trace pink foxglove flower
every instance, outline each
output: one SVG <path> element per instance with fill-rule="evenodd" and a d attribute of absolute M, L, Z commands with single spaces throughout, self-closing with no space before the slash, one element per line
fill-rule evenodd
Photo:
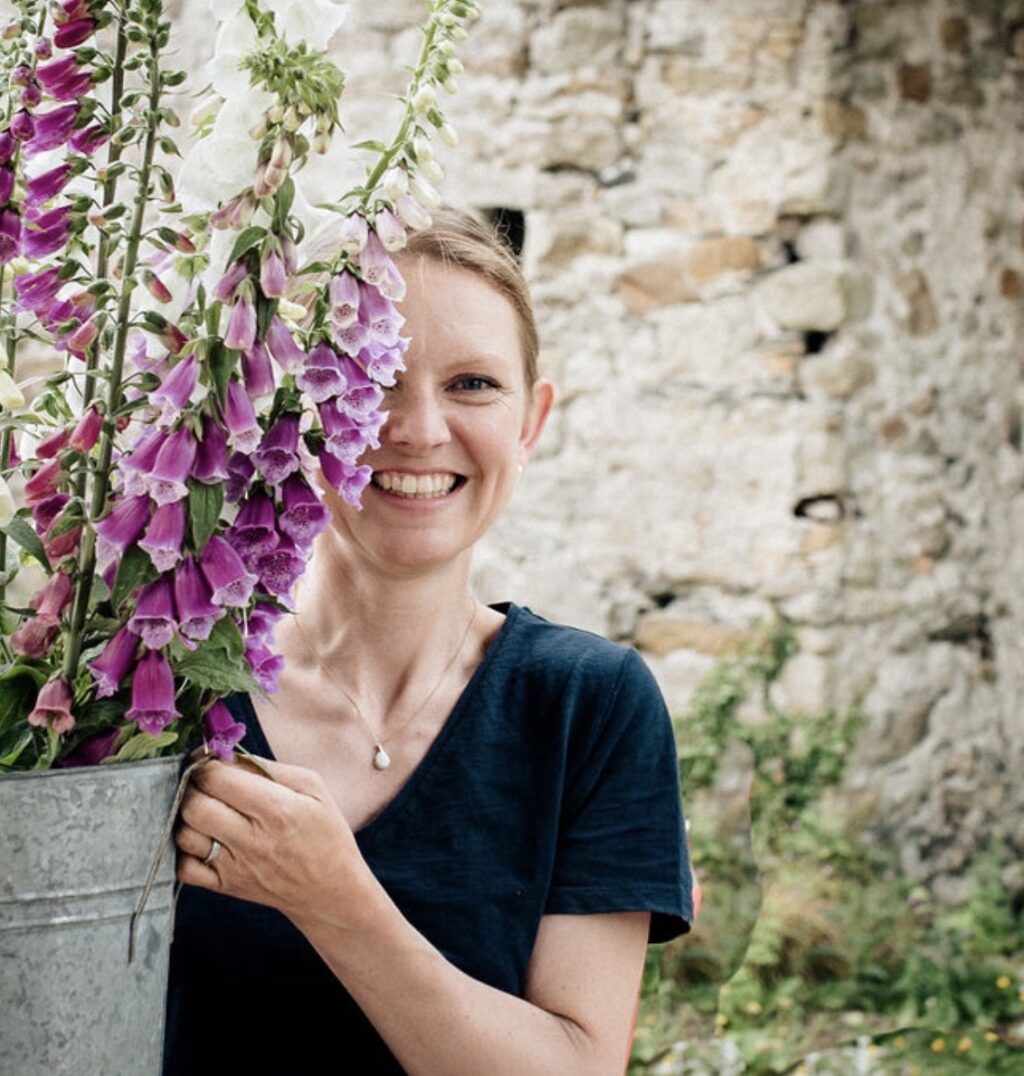
<path fill-rule="evenodd" d="M 265 345 L 257 340 L 252 348 L 242 353 L 242 370 L 245 387 L 249 397 L 256 400 L 273 395 L 276 388 L 270 355 Z"/>
<path fill-rule="evenodd" d="M 53 300 L 61 286 L 58 267 L 49 267 L 30 274 L 23 274 L 16 277 L 14 284 L 18 309 L 30 311 L 37 315 Z"/>
<path fill-rule="evenodd" d="M 74 54 L 69 54 L 57 60 L 36 66 L 35 76 L 40 85 L 53 99 L 71 101 L 80 98 L 92 84 L 92 74 L 88 69 L 80 66 Z"/>
<path fill-rule="evenodd" d="M 42 658 L 49 650 L 60 627 L 60 615 L 70 599 L 72 588 L 70 577 L 65 573 L 56 571 L 46 586 L 30 600 L 30 607 L 36 610 L 36 616 L 23 622 L 10 638 L 11 648 L 21 656 Z"/>
<path fill-rule="evenodd" d="M 334 349 L 325 344 L 320 344 L 312 350 L 296 380 L 297 386 L 315 402 L 320 403 L 343 393 L 346 388 L 346 382 L 339 365 L 338 357 Z"/>
<path fill-rule="evenodd" d="M 225 498 L 230 503 L 235 503 L 243 497 L 251 485 L 256 470 L 250 456 L 243 452 L 234 452 L 228 457 L 227 464 L 228 476 L 225 486 Z"/>
<path fill-rule="evenodd" d="M 70 103 L 53 109 L 46 113 L 37 113 L 32 119 L 34 127 L 32 137 L 26 142 L 25 151 L 29 157 L 60 146 L 67 142 L 75 127 L 79 112 L 79 103 Z"/>
<path fill-rule="evenodd" d="M 251 192 L 245 192 L 226 203 L 212 213 L 209 219 L 210 226 L 215 229 L 221 229 L 230 228 L 236 230 L 242 230 L 250 224 L 258 203 Z"/>
<path fill-rule="evenodd" d="M 169 576 L 163 576 L 152 583 L 145 585 L 140 591 L 135 611 L 127 623 L 128 630 L 141 637 L 149 649 L 155 650 L 167 645 L 174 637 L 177 627 L 177 621 L 174 604 L 172 582 Z"/>
<path fill-rule="evenodd" d="M 267 693 L 272 694 L 278 690 L 280 676 L 284 666 L 284 659 L 282 655 L 274 654 L 260 637 L 248 637 L 245 643 L 245 657 L 251 668 L 256 681 Z"/>
<path fill-rule="evenodd" d="M 0 166 L 0 205 L 5 205 L 10 199 L 13 193 L 15 181 L 15 174 L 13 168 L 6 166 Z M 26 196 L 26 204 L 29 204 L 28 199 Z"/>
<path fill-rule="evenodd" d="M 392 253 L 396 252 L 405 247 L 407 240 L 405 227 L 389 209 L 383 209 L 376 215 L 375 229 L 385 250 Z"/>
<path fill-rule="evenodd" d="M 371 342 L 359 355 L 359 360 L 364 366 L 369 376 L 379 384 L 390 387 L 396 383 L 396 375 L 405 369 L 403 357 L 408 340 L 400 337 L 396 345 L 390 346 Z"/>
<path fill-rule="evenodd" d="M 359 315 L 360 321 L 366 325 L 371 342 L 393 348 L 399 339 L 399 330 L 404 320 L 392 302 L 381 294 L 376 287 L 364 287 L 362 291 Z"/>
<path fill-rule="evenodd" d="M 67 683 L 61 678 L 57 677 L 47 682 L 39 691 L 35 706 L 27 718 L 28 724 L 39 727 L 48 727 L 60 735 L 71 730 L 75 727 L 75 718 L 71 712 L 72 696 Z"/>
<path fill-rule="evenodd" d="M 369 229 L 365 218 L 357 214 L 351 214 L 343 221 L 338 238 L 339 246 L 344 252 L 352 256 L 360 255 L 367 243 L 369 234 Z"/>
<path fill-rule="evenodd" d="M 32 218 L 29 226 L 23 228 L 22 239 L 23 254 L 31 258 L 40 258 L 45 257 L 63 247 L 70 235 L 71 227 L 71 206 L 61 206 Z"/>
<path fill-rule="evenodd" d="M 276 514 L 273 500 L 264 493 L 256 492 L 242 504 L 231 527 L 225 536 L 232 546 L 247 564 L 262 553 L 267 552 L 277 546 L 280 540 L 276 527 Z"/>
<path fill-rule="evenodd" d="M 189 428 L 183 427 L 167 436 L 157 455 L 153 466 L 145 479 L 147 491 L 158 505 L 168 504 L 186 497 L 188 493 L 186 481 L 191 472 L 197 449 L 195 438 Z"/>
<path fill-rule="evenodd" d="M 161 425 L 169 425 L 176 419 L 191 397 L 198 383 L 199 365 L 195 355 L 191 354 L 176 364 L 164 378 L 160 386 L 150 394 L 150 401 L 154 404 L 162 407 L 159 421 Z"/>
<path fill-rule="evenodd" d="M 196 458 L 192 473 L 195 478 L 202 482 L 211 483 L 228 478 L 227 459 L 227 440 L 224 431 L 218 422 L 209 415 L 204 415 L 202 426 L 202 439 L 198 445 Z"/>
<path fill-rule="evenodd" d="M 156 428 L 147 428 L 138 438 L 133 446 L 131 452 L 120 461 L 120 471 L 124 493 L 132 496 L 147 493 L 146 476 L 153 466 L 166 437 L 166 431 Z"/>
<path fill-rule="evenodd" d="M 299 416 L 292 413 L 284 413 L 264 435 L 253 460 L 257 470 L 268 483 L 275 485 L 280 483 L 290 474 L 298 470 L 300 466 L 297 450 L 299 430 Z"/>
<path fill-rule="evenodd" d="M 269 298 L 284 298 L 287 282 L 285 266 L 281 257 L 276 251 L 270 250 L 265 254 L 260 267 L 260 286 L 264 295 Z"/>
<path fill-rule="evenodd" d="M 175 694 L 173 674 L 167 659 L 157 651 L 150 651 L 138 662 L 132 677 L 132 704 L 125 717 L 134 722 L 145 732 L 156 735 L 181 714 L 175 707 Z"/>
<path fill-rule="evenodd" d="M 215 298 L 222 302 L 229 302 L 233 298 L 235 290 L 238 286 L 248 275 L 248 269 L 243 261 L 235 261 L 213 287 L 212 293 Z"/>
<path fill-rule="evenodd" d="M 93 407 L 87 410 L 79 420 L 68 442 L 68 447 L 77 451 L 84 452 L 90 451 L 98 441 L 103 425 L 103 417 L 97 408 Z"/>
<path fill-rule="evenodd" d="M 138 636 L 126 627 L 121 627 L 107 644 L 100 656 L 87 665 L 97 685 L 96 692 L 97 698 L 105 698 L 114 694 L 132 666 L 139 643 Z"/>
<path fill-rule="evenodd" d="M 0 265 L 5 265 L 20 253 L 22 240 L 22 225 L 21 218 L 15 210 L 8 207 L 0 211 Z"/>
<path fill-rule="evenodd" d="M 400 302 L 406 295 L 406 283 L 394 262 L 384 267 L 383 275 L 377 285 L 382 295 L 395 302 Z"/>
<path fill-rule="evenodd" d="M 42 459 L 51 459 L 57 456 L 67 445 L 71 435 L 71 431 L 65 428 L 56 431 L 47 437 L 36 446 L 35 455 Z"/>
<path fill-rule="evenodd" d="M 357 355 L 370 341 L 369 331 L 366 325 L 361 321 L 357 320 L 341 328 L 332 324 L 331 335 L 340 350 L 349 355 Z"/>
<path fill-rule="evenodd" d="M 188 639 L 199 641 L 209 638 L 214 625 L 225 613 L 224 609 L 212 602 L 210 586 L 196 562 L 191 558 L 185 558 L 176 569 L 174 577 L 174 591 L 180 634 Z"/>
<path fill-rule="evenodd" d="M 154 511 L 144 537 L 139 540 L 138 545 L 147 552 L 154 566 L 161 572 L 170 571 L 182 557 L 186 513 L 184 501 L 180 500 L 172 503 L 161 505 Z"/>
<path fill-rule="evenodd" d="M 360 288 L 358 280 L 349 272 L 343 271 L 331 280 L 329 291 L 331 307 L 331 320 L 336 329 L 342 329 L 357 320 L 359 311 L 360 299 Z"/>
<path fill-rule="evenodd" d="M 135 543 L 142 534 L 150 519 L 150 502 L 147 495 L 125 497 L 119 500 L 105 517 L 94 525 L 99 539 L 97 554 L 102 564 L 106 563 L 124 553 L 127 548 Z"/>
<path fill-rule="evenodd" d="M 216 701 L 203 717 L 206 747 L 224 762 L 231 759 L 235 745 L 245 737 L 246 727 L 235 720 L 224 701 Z"/>
<path fill-rule="evenodd" d="M 224 414 L 224 423 L 228 432 L 228 442 L 241 453 L 252 453 L 260 443 L 261 433 L 252 402 L 242 384 L 237 381 L 232 381 L 228 384 Z"/>
<path fill-rule="evenodd" d="M 61 481 L 65 476 L 60 461 L 56 459 L 51 459 L 35 472 L 32 477 L 25 482 L 24 489 L 25 503 L 30 506 L 36 505 L 47 499 L 57 492 Z"/>
<path fill-rule="evenodd" d="M 252 301 L 243 296 L 235 299 L 231 312 L 226 333 L 224 339 L 225 346 L 235 350 L 246 350 L 251 348 L 254 344 L 256 332 L 256 314 Z"/>
<path fill-rule="evenodd" d="M 355 361 L 347 356 L 341 356 L 340 365 L 346 381 L 346 389 L 343 397 L 335 401 L 336 405 L 346 412 L 355 416 L 365 415 L 377 409 L 384 399 L 383 389 L 367 375 L 364 369 Z"/>
<path fill-rule="evenodd" d="M 35 131 L 35 122 L 31 114 L 23 108 L 15 114 L 10 123 L 9 130 L 14 139 L 25 144 L 33 138 Z"/>
<path fill-rule="evenodd" d="M 219 536 L 214 536 L 209 539 L 200 559 L 200 567 L 212 590 L 211 599 L 215 605 L 238 607 L 247 605 L 258 578 L 249 572 L 239 556 L 227 541 Z"/>
<path fill-rule="evenodd" d="M 364 465 L 356 466 L 340 459 L 328 451 L 321 451 L 319 458 L 321 472 L 325 480 L 347 503 L 356 508 L 361 508 L 361 497 L 372 476 L 372 468 Z"/>
<path fill-rule="evenodd" d="M 53 36 L 54 45 L 60 48 L 73 48 L 88 39 L 94 32 L 96 25 L 95 20 L 89 17 L 85 17 L 68 22 L 57 28 Z"/>
<path fill-rule="evenodd" d="M 278 523 L 281 531 L 294 541 L 297 546 L 304 548 L 310 547 L 317 536 L 330 524 L 330 513 L 316 493 L 302 477 L 294 475 L 285 480 L 281 491 L 283 507 Z"/>
<path fill-rule="evenodd" d="M 75 131 L 68 141 L 68 145 L 74 152 L 88 157 L 109 140 L 109 131 L 102 123 L 93 123 L 85 127 Z"/>
<path fill-rule="evenodd" d="M 72 768 L 86 766 L 98 765 L 112 755 L 120 733 L 119 729 L 115 728 L 87 738 L 80 743 L 76 748 L 56 761 L 56 766 L 63 768 Z"/>
<path fill-rule="evenodd" d="M 99 327 L 95 318 L 84 322 L 69 335 L 65 341 L 65 345 L 72 353 L 83 354 L 92 346 L 98 335 Z"/>
<path fill-rule="evenodd" d="M 298 580 L 305 568 L 306 558 L 290 538 L 282 538 L 276 547 L 258 556 L 255 562 L 255 568 L 262 586 L 271 593 L 277 595 L 286 595 Z"/>
<path fill-rule="evenodd" d="M 391 259 L 376 233 L 371 231 L 368 236 L 365 247 L 360 255 L 360 269 L 363 280 L 370 284 L 379 285 L 389 267 L 393 264 Z"/>
<path fill-rule="evenodd" d="M 266 346 L 272 357 L 285 372 L 293 372 L 300 368 L 306 356 L 280 317 L 275 315 L 272 319 L 266 335 Z"/>
<path fill-rule="evenodd" d="M 354 465 L 359 456 L 368 448 L 379 448 L 379 431 L 385 419 L 385 414 L 373 411 L 367 415 L 357 417 L 337 408 L 333 401 L 328 401 L 319 406 L 319 413 L 326 437 L 325 449 L 340 460 Z"/>

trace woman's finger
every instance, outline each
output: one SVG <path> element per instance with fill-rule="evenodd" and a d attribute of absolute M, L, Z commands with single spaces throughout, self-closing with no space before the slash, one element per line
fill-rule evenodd
<path fill-rule="evenodd" d="M 245 839 L 252 831 L 252 822 L 244 815 L 240 813 L 231 806 L 197 788 L 192 787 L 186 793 L 180 809 L 180 819 L 188 826 L 202 834 L 214 835 L 227 844 L 237 844 Z"/>
<path fill-rule="evenodd" d="M 174 836 L 174 841 L 178 849 L 185 854 L 190 855 L 200 860 L 204 859 L 209 854 L 214 838 L 197 830 L 184 823 L 178 826 Z"/>

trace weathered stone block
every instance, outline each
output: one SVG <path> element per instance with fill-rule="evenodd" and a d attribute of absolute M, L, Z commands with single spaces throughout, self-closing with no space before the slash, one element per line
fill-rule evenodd
<path fill-rule="evenodd" d="M 784 329 L 831 332 L 839 328 L 847 317 L 847 302 L 845 285 L 846 271 L 842 265 L 810 262 L 790 265 L 771 274 L 758 286 L 756 291 L 758 302 L 777 325 Z"/>
<path fill-rule="evenodd" d="M 691 247 L 686 256 L 686 266 L 693 280 L 699 283 L 708 281 L 729 272 L 748 272 L 757 268 L 760 262 L 760 257 L 757 245 L 749 236 L 724 236 L 704 240 Z"/>
<path fill-rule="evenodd" d="M 629 313 L 639 314 L 678 303 L 698 301 L 699 296 L 682 260 L 667 257 L 634 265 L 621 273 L 617 280 L 618 291 Z"/>
<path fill-rule="evenodd" d="M 613 64 L 618 56 L 623 42 L 624 24 L 621 10 L 607 6 L 589 5 L 563 10 L 544 22 L 530 37 L 530 58 L 535 68 L 544 73 L 562 72 L 585 66 L 600 67 Z"/>
<path fill-rule="evenodd" d="M 754 637 L 751 632 L 724 624 L 687 619 L 664 613 L 651 613 L 641 619 L 635 632 L 635 643 L 642 650 L 648 651 L 657 656 L 663 656 L 676 650 L 685 649 L 717 657 L 736 652 Z"/>

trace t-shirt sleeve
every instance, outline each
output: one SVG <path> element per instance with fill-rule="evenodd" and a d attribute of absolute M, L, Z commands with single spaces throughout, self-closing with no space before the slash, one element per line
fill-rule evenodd
<path fill-rule="evenodd" d="M 661 942 L 688 931 L 693 918 L 692 885 L 678 777 L 677 755 L 670 717 L 655 679 L 636 651 L 624 650 L 621 663 L 603 699 L 589 703 L 595 713 L 575 715 L 569 748 L 569 760 L 554 869 L 545 912 L 577 914 L 633 910 L 652 912 L 650 941 Z"/>

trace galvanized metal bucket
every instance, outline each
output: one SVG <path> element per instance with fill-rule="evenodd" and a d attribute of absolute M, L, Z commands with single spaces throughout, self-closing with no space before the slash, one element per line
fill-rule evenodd
<path fill-rule="evenodd" d="M 130 926 L 174 799 L 181 759 L 169 758 L 115 765 L 0 776 L 0 1076 L 158 1076 L 161 1066 L 166 980 L 172 926 L 173 856 L 168 847 L 136 928 L 135 952 L 129 962 Z"/>

